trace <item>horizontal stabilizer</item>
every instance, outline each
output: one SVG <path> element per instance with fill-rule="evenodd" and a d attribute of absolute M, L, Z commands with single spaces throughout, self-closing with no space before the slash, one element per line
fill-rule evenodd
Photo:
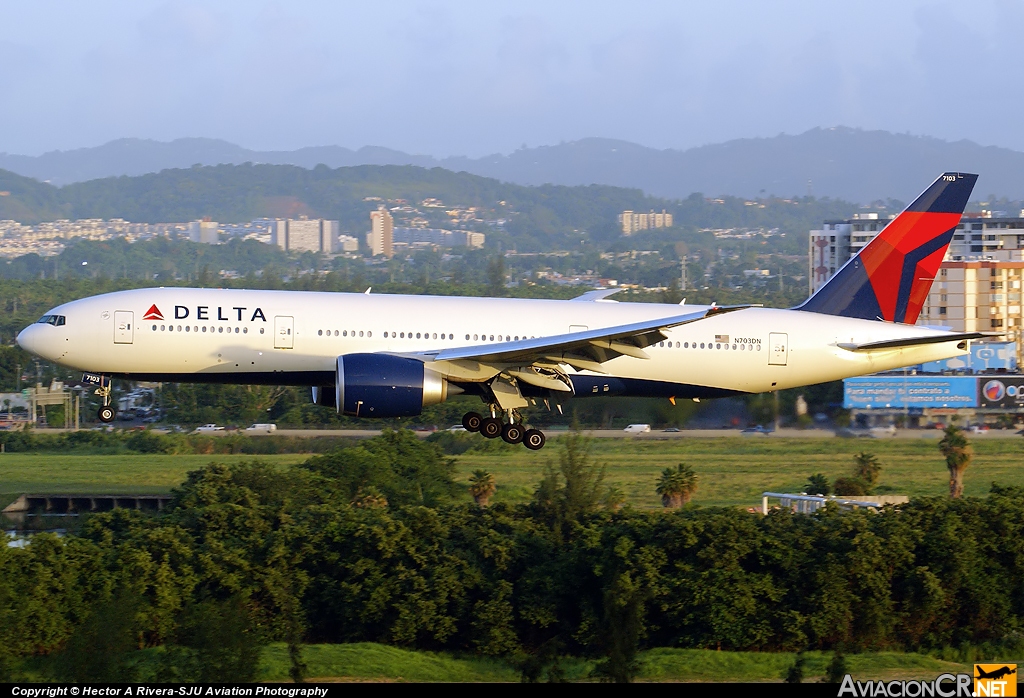
<path fill-rule="evenodd" d="M 940 335 L 906 338 L 873 342 L 863 344 L 843 343 L 837 344 L 841 348 L 856 352 L 896 349 L 907 347 L 950 342 L 959 342 L 986 337 L 995 336 L 989 333 L 970 332 L 972 333 L 952 333 Z"/>

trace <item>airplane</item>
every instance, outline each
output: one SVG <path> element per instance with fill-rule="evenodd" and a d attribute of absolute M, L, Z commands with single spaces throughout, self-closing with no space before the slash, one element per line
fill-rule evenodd
<path fill-rule="evenodd" d="M 997 680 L 1016 673 L 1016 668 L 1011 668 L 1008 664 L 989 672 L 982 669 L 979 665 L 975 665 L 976 679 L 992 679 Z"/>
<path fill-rule="evenodd" d="M 758 393 L 831 381 L 967 354 L 970 341 L 986 335 L 914 325 L 978 176 L 949 171 L 936 179 L 918 198 L 803 304 L 787 310 L 750 305 L 708 306 L 614 302 L 615 289 L 591 291 L 571 300 L 447 297 L 371 294 L 166 287 L 129 290 L 88 297 L 55 307 L 16 337 L 19 345 L 31 353 L 69 369 L 81 370 L 102 399 L 98 420 L 111 423 L 116 413 L 110 399 L 110 378 L 146 381 L 310 386 L 313 403 L 359 418 L 410 417 L 459 393 L 481 397 L 486 409 L 463 416 L 465 429 L 537 450 L 545 444 L 544 433 L 525 424 L 522 410 L 538 400 L 548 404 L 592 396 L 624 396 L 695 400 Z"/>

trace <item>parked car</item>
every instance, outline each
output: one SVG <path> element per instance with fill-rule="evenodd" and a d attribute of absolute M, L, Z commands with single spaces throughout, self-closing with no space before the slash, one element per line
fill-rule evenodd
<path fill-rule="evenodd" d="M 277 427 L 276 424 L 270 423 L 255 423 L 244 429 L 248 433 L 261 433 L 268 434 L 276 431 Z"/>
<path fill-rule="evenodd" d="M 193 433 L 208 433 L 213 432 L 224 431 L 225 427 L 211 423 L 199 426 L 195 429 L 194 429 Z"/>
<path fill-rule="evenodd" d="M 980 435 L 986 434 L 990 431 L 988 425 L 980 424 L 982 425 L 973 425 L 970 429 L 971 434 Z"/>
<path fill-rule="evenodd" d="M 747 428 L 742 430 L 740 434 L 747 435 L 768 435 L 773 431 L 761 425 L 756 425 L 756 426 Z"/>
<path fill-rule="evenodd" d="M 670 427 L 663 430 L 665 432 L 671 433 L 675 433 L 680 432 L 680 429 L 674 427 Z"/>
<path fill-rule="evenodd" d="M 467 433 L 467 429 L 461 425 L 453 425 L 447 429 L 448 432 L 457 433 Z"/>
<path fill-rule="evenodd" d="M 649 424 L 631 424 L 625 427 L 623 431 L 627 433 L 632 434 L 648 433 L 652 430 Z"/>

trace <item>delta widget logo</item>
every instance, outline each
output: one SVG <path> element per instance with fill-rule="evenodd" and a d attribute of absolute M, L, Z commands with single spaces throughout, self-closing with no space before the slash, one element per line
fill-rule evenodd
<path fill-rule="evenodd" d="M 155 304 L 150 306 L 150 307 L 143 316 L 143 320 L 164 320 L 164 316 Z"/>

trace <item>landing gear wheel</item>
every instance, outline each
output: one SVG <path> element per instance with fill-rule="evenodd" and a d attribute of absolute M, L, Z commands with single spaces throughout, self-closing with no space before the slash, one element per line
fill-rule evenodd
<path fill-rule="evenodd" d="M 116 414 L 116 410 L 111 406 L 107 405 L 99 408 L 98 413 L 98 419 L 104 423 L 110 423 L 114 421 Z"/>
<path fill-rule="evenodd" d="M 469 432 L 479 432 L 483 418 L 480 414 L 473 412 L 467 412 L 462 418 L 462 426 Z"/>
<path fill-rule="evenodd" d="M 504 425 L 501 432 L 501 436 L 504 441 L 510 444 L 517 444 L 522 442 L 524 438 L 524 430 L 522 426 L 514 423 Z"/>
<path fill-rule="evenodd" d="M 533 429 L 527 429 L 523 437 L 523 445 L 530 450 L 540 450 L 545 444 L 546 438 L 541 430 Z"/>
<path fill-rule="evenodd" d="M 487 417 L 482 420 L 480 424 L 479 431 L 484 437 L 492 439 L 498 437 L 502 432 L 502 422 L 498 419 L 494 417 Z"/>

